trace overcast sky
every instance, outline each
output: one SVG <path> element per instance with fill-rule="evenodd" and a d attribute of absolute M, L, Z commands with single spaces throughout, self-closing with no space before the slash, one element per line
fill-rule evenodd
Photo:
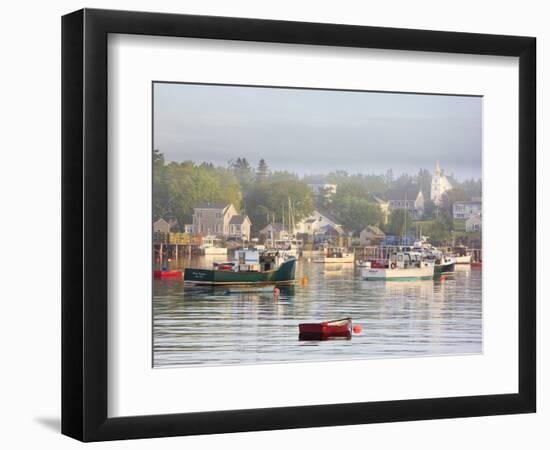
<path fill-rule="evenodd" d="M 421 168 L 433 169 L 437 159 L 447 175 L 453 173 L 460 179 L 481 177 L 482 99 L 475 97 L 359 92 L 156 83 L 154 87 L 154 147 L 164 153 L 166 161 L 206 161 L 225 167 L 230 158 L 245 157 L 254 167 L 263 156 L 271 169 L 287 170 L 301 174 L 320 174 L 339 169 L 354 173 L 384 173 L 391 167 L 396 175 L 404 172 L 415 174 Z"/>

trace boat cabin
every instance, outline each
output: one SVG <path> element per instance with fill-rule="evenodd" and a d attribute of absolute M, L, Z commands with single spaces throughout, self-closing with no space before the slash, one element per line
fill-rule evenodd
<path fill-rule="evenodd" d="M 235 271 L 262 272 L 276 270 L 280 265 L 282 261 L 281 254 L 277 251 L 261 251 L 246 249 L 242 250 L 238 250 L 235 255 L 234 268 Z"/>
<path fill-rule="evenodd" d="M 211 247 L 221 248 L 223 245 L 223 241 L 220 239 L 214 236 L 209 235 L 202 238 L 202 248 L 213 248 Z"/>
<path fill-rule="evenodd" d="M 411 252 L 398 252 L 392 255 L 389 262 L 392 268 L 404 269 L 416 267 L 417 268 L 424 267 L 430 265 L 430 263 L 422 259 L 422 253 L 410 251 Z"/>
<path fill-rule="evenodd" d="M 337 247 L 330 247 L 326 249 L 326 257 L 331 258 L 341 258 L 345 256 L 348 254 L 345 248 Z"/>

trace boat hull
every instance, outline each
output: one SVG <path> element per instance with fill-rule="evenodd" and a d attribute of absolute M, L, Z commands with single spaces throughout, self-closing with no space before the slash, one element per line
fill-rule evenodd
<path fill-rule="evenodd" d="M 282 263 L 278 269 L 271 271 L 264 272 L 244 271 L 233 271 L 187 268 L 184 273 L 184 282 L 192 284 L 203 285 L 249 285 L 272 284 L 287 284 L 294 283 L 295 279 L 296 259 L 291 259 Z"/>
<path fill-rule="evenodd" d="M 344 338 L 348 339 L 351 338 L 352 324 L 351 318 L 338 321 L 315 323 L 305 323 L 299 324 L 299 340 L 324 340 L 330 338 Z"/>
<path fill-rule="evenodd" d="M 399 269 L 399 268 L 392 269 L 390 268 L 374 268 L 363 270 L 363 279 L 369 281 L 382 281 L 386 280 L 397 281 L 422 280 L 433 279 L 434 273 L 434 266 L 426 266 L 428 267 Z"/>
<path fill-rule="evenodd" d="M 182 271 L 176 270 L 168 270 L 170 271 L 163 270 L 153 270 L 153 275 L 155 279 L 181 279 L 183 274 Z"/>
<path fill-rule="evenodd" d="M 203 251 L 204 255 L 227 255 L 227 248 L 213 247 L 205 247 L 207 248 L 203 248 Z"/>
<path fill-rule="evenodd" d="M 468 255 L 464 256 L 455 256 L 456 264 L 470 264 L 472 259 L 471 255 Z"/>
<path fill-rule="evenodd" d="M 450 263 L 435 265 L 434 273 L 437 275 L 447 274 L 454 273 L 455 271 L 455 262 Z"/>
<path fill-rule="evenodd" d="M 324 257 L 316 258 L 315 257 L 314 262 L 318 263 L 331 264 L 354 263 L 354 258 L 353 254 L 348 256 L 338 257 Z"/>

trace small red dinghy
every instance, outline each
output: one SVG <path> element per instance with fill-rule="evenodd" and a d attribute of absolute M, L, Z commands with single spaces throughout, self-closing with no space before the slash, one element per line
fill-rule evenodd
<path fill-rule="evenodd" d="M 299 324 L 299 339 L 304 340 L 324 340 L 328 338 L 335 337 L 351 338 L 352 324 L 352 318 L 346 318 L 338 320 L 328 321 L 317 323 L 305 323 Z"/>
<path fill-rule="evenodd" d="M 165 270 L 167 271 L 159 270 L 153 270 L 153 275 L 155 279 L 181 279 L 183 275 L 183 272 L 178 270 Z"/>

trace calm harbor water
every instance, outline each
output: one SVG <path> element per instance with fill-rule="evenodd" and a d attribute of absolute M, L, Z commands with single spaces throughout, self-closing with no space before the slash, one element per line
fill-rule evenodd
<path fill-rule="evenodd" d="M 153 367 L 171 367 L 195 365 L 218 365 L 401 357 L 414 356 L 482 353 L 482 273 L 480 269 L 458 266 L 456 274 L 443 281 L 403 281 L 385 282 L 361 280 L 360 270 L 349 264 L 331 268 L 301 259 L 297 266 L 297 285 L 282 288 L 278 299 L 271 292 L 248 293 L 228 293 L 226 288 L 191 287 L 178 280 L 154 280 L 153 317 Z M 298 341 L 298 323 L 352 317 L 353 323 L 361 325 L 363 331 L 350 340 Z M 179 266 L 211 267 L 213 261 L 225 259 L 222 257 L 198 257 L 179 261 Z M 305 276 L 309 279 L 307 284 L 299 283 Z"/>

